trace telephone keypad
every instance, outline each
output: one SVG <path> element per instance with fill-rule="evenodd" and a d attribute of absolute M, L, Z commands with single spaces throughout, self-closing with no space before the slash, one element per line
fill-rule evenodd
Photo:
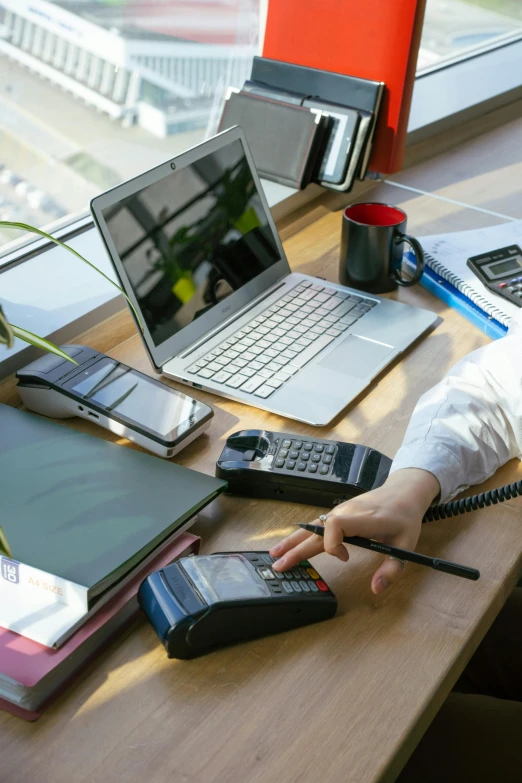
<path fill-rule="evenodd" d="M 282 441 L 273 464 L 274 468 L 282 470 L 295 470 L 325 476 L 329 474 L 334 461 L 337 448 L 335 445 L 318 442 L 293 440 L 286 439 Z"/>

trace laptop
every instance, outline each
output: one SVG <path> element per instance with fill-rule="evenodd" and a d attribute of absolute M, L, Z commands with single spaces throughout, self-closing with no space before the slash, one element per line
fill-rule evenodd
<path fill-rule="evenodd" d="M 91 200 L 91 211 L 123 289 L 134 304 L 143 324 L 142 339 L 156 371 L 184 384 L 317 426 L 326 425 L 366 388 L 372 379 L 436 321 L 434 313 L 348 288 L 290 269 L 242 130 L 236 126 Z"/>

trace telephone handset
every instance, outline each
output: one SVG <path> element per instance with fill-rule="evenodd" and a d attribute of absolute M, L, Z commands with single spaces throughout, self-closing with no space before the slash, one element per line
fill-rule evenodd
<path fill-rule="evenodd" d="M 265 430 L 245 430 L 230 435 L 216 465 L 216 475 L 228 481 L 228 492 L 237 495 L 264 498 L 271 498 L 325 507 L 332 507 L 350 498 L 381 486 L 387 478 L 391 464 L 390 459 L 374 449 L 365 446 L 326 439 L 308 438 L 286 433 L 278 433 Z"/>
<path fill-rule="evenodd" d="M 241 496 L 278 499 L 328 508 L 383 485 L 388 475 L 392 460 L 373 448 L 345 442 L 299 436 L 262 430 L 244 430 L 230 435 L 216 465 L 216 476 L 228 482 L 228 493 Z M 445 503 L 430 505 L 422 521 L 429 522 L 466 513 L 522 495 L 522 480 L 499 488 Z"/>

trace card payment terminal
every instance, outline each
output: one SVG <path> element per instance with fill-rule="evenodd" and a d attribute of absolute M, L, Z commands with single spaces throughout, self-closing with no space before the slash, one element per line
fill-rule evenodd
<path fill-rule="evenodd" d="M 282 574 L 271 570 L 274 559 L 267 551 L 222 553 L 183 558 L 147 577 L 139 589 L 138 600 L 165 647 L 170 658 L 187 659 L 199 656 L 218 646 L 279 632 L 330 618 L 336 613 L 337 603 L 335 596 L 308 561 L 301 562 L 299 566 Z"/>

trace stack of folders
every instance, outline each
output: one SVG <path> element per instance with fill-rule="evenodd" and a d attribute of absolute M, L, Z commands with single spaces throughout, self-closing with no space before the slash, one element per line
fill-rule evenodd
<path fill-rule="evenodd" d="M 226 488 L 223 481 L 71 429 L 29 413 L 0 404 L 0 553 L 0 705 L 31 719 L 65 683 L 115 632 L 127 625 L 137 607 L 136 592 L 144 576 L 194 547 L 196 539 L 183 533 L 201 509 Z"/>
<path fill-rule="evenodd" d="M 369 161 L 375 127 L 384 89 L 384 83 L 347 76 L 255 57 L 252 79 L 246 81 L 241 90 L 229 87 L 219 127 L 220 132 L 238 124 L 243 130 L 260 176 L 297 189 L 304 189 L 311 181 L 336 191 L 350 191 L 356 178 L 364 179 Z"/>

